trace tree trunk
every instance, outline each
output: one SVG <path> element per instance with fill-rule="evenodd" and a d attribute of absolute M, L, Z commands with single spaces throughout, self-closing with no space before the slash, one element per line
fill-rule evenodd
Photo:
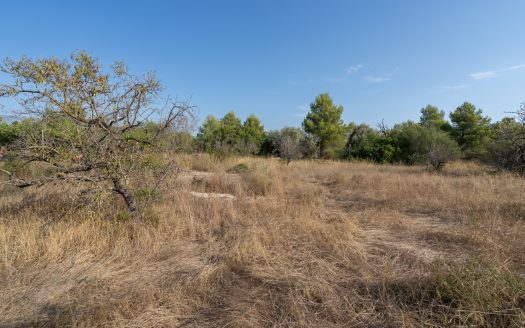
<path fill-rule="evenodd" d="M 325 159 L 325 147 L 324 140 L 321 140 L 319 143 L 319 157 L 323 159 Z"/>
<path fill-rule="evenodd" d="M 112 180 L 114 187 L 114 191 L 121 195 L 123 198 L 130 212 L 134 215 L 138 213 L 138 209 L 137 204 L 134 197 L 131 192 L 130 192 L 125 188 L 123 186 L 118 178 L 113 178 Z"/>

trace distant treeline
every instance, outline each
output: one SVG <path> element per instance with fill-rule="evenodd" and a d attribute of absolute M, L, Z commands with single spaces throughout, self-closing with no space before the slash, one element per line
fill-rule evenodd
<path fill-rule="evenodd" d="M 445 112 L 430 104 L 421 109 L 419 122 L 407 121 L 397 124 L 390 128 L 381 124 L 375 128 L 366 124 L 344 123 L 342 117 L 343 107 L 334 104 L 328 93 L 318 95 L 310 106 L 310 111 L 306 116 L 301 127 L 286 127 L 279 130 L 265 131 L 261 122 L 253 113 L 243 122 L 232 111 L 219 119 L 213 116 L 206 117 L 196 136 L 186 132 L 167 133 L 164 140 L 167 147 L 180 152 L 206 152 L 223 156 L 242 155 L 278 156 L 288 161 L 312 158 L 337 159 L 359 159 L 382 163 L 427 164 L 439 170 L 448 161 L 456 159 L 476 160 L 510 169 L 523 169 L 525 162 L 525 130 L 523 119 L 523 108 L 516 110 L 516 118 L 506 117 L 500 121 L 494 122 L 471 103 L 465 102 L 448 114 L 448 121 Z M 7 123 L 0 121 L 0 145 L 4 146 L 16 141 L 17 137 L 29 129 L 34 129 L 38 122 L 33 119 L 27 119 L 19 122 Z M 147 124 L 143 134 L 148 131 Z"/>

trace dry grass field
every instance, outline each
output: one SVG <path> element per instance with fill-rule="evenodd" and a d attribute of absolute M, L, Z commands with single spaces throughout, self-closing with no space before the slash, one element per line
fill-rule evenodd
<path fill-rule="evenodd" d="M 425 167 L 383 166 L 363 163 L 299 161 L 287 165 L 275 159 L 241 158 L 222 160 L 203 155 L 180 157 L 179 164 L 184 170 L 167 181 L 160 193 L 140 193 L 141 205 L 146 206 L 140 219 L 130 219 L 120 198 L 98 193 L 87 199 L 79 194 L 79 187 L 49 186 L 21 192 L 5 187 L 0 192 L 0 327 L 362 327 L 525 327 L 525 178 L 468 163 L 452 163 L 441 173 L 430 173 Z M 190 192 L 227 193 L 237 198 L 201 198 Z"/>

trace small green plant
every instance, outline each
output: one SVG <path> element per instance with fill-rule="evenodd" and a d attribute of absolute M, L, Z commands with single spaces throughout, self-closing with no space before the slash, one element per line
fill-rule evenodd
<path fill-rule="evenodd" d="M 138 200 L 142 200 L 148 202 L 148 201 L 161 200 L 162 198 L 162 194 L 157 188 L 149 187 L 146 187 L 139 189 L 135 194 Z"/>
<path fill-rule="evenodd" d="M 243 174 L 241 173 L 246 173 L 249 169 L 248 165 L 245 163 L 240 163 L 231 168 L 228 172 L 232 173 Z"/>
<path fill-rule="evenodd" d="M 118 222 L 124 222 L 129 221 L 132 217 L 132 216 L 129 211 L 119 211 L 119 212 L 115 214 L 115 220 Z"/>

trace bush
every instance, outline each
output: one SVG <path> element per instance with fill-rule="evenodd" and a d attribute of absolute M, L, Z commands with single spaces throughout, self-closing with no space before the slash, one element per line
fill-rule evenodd
<path fill-rule="evenodd" d="M 196 142 L 201 151 L 218 154 L 224 157 L 234 154 L 249 155 L 255 155 L 261 153 L 261 148 L 265 140 L 264 128 L 259 119 L 253 114 L 248 117 L 243 124 L 234 112 L 229 112 L 223 118 L 219 120 L 213 116 L 208 116 L 204 121 L 197 135 Z"/>
<path fill-rule="evenodd" d="M 277 140 L 277 149 L 280 157 L 288 162 L 299 159 L 303 157 L 302 145 L 302 141 L 304 138 L 304 133 L 301 129 L 291 128 L 283 128 L 280 132 L 279 136 Z"/>
<path fill-rule="evenodd" d="M 409 121 L 395 126 L 390 132 L 392 138 L 397 147 L 397 152 L 395 156 L 395 160 L 406 164 L 429 164 L 434 170 L 441 170 L 448 161 L 458 158 L 460 152 L 458 144 L 445 132 L 435 127 L 428 127 Z"/>
<path fill-rule="evenodd" d="M 316 137 L 312 135 L 307 135 L 303 130 L 299 128 L 286 127 L 280 130 L 272 131 L 267 133 L 261 148 L 261 154 L 264 155 L 278 156 L 288 162 L 303 158 L 315 158 L 319 156 L 318 145 L 318 141 Z"/>
<path fill-rule="evenodd" d="M 388 163 L 392 162 L 397 151 L 396 146 L 391 138 L 387 136 L 383 136 L 378 134 L 373 134 L 364 139 L 351 151 L 352 157 L 369 160 L 373 161 L 377 163 Z"/>
<path fill-rule="evenodd" d="M 185 153 L 189 154 L 195 151 L 195 141 L 191 133 L 187 132 L 176 132 L 171 135 L 169 139 L 170 147 L 172 150 L 178 153 Z"/>
<path fill-rule="evenodd" d="M 484 161 L 501 168 L 522 172 L 525 171 L 525 128 L 522 122 L 521 124 L 513 118 L 506 117 L 493 126 L 493 136 L 488 148 L 488 153 Z"/>
<path fill-rule="evenodd" d="M 429 129 L 427 132 L 427 137 L 428 137 L 426 146 L 425 153 L 426 162 L 430 165 L 436 170 L 441 170 L 447 162 L 458 158 L 460 154 L 459 147 L 455 141 L 450 138 L 447 134 L 435 129 Z"/>
<path fill-rule="evenodd" d="M 16 137 L 16 133 L 12 125 L 8 124 L 5 122 L 0 118 L 0 146 L 4 146 L 12 142 Z"/>

